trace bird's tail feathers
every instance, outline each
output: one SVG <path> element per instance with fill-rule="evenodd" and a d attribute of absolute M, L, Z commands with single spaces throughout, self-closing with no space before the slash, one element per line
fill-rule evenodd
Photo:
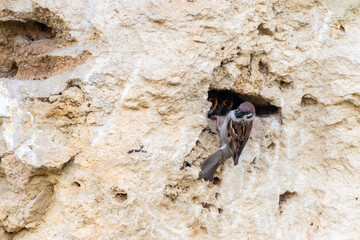
<path fill-rule="evenodd" d="M 206 181 L 212 181 L 214 175 L 218 166 L 229 157 L 228 155 L 230 154 L 226 154 L 226 149 L 219 149 L 208 157 L 201 165 L 201 170 L 199 174 L 199 179 L 203 179 Z"/>

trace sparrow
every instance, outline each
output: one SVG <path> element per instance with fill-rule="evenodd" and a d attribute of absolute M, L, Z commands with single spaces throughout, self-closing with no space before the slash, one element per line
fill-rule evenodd
<path fill-rule="evenodd" d="M 208 157 L 201 165 L 201 170 L 199 174 L 199 179 L 203 179 L 206 181 L 212 181 L 214 175 L 217 169 L 224 161 L 232 156 L 233 157 L 234 165 L 237 165 L 241 154 L 250 135 L 252 127 L 253 120 L 255 116 L 255 108 L 253 104 L 249 102 L 244 102 L 235 110 L 231 110 L 226 116 L 224 121 L 218 128 L 220 135 L 221 147 L 215 152 Z"/>

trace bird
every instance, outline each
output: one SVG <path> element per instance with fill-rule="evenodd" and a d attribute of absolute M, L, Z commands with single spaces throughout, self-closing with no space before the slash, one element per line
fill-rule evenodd
<path fill-rule="evenodd" d="M 212 105 L 209 110 L 208 113 L 208 118 L 214 118 L 214 116 L 225 116 L 227 115 L 229 111 L 236 109 L 240 104 L 240 103 L 244 102 L 237 94 L 231 91 L 225 90 L 210 90 L 208 93 L 208 101 L 212 103 Z"/>
<path fill-rule="evenodd" d="M 219 149 L 208 157 L 201 165 L 201 170 L 199 174 L 199 179 L 203 179 L 206 181 L 212 181 L 217 168 L 226 160 L 232 156 L 235 166 L 238 164 L 239 158 L 249 138 L 250 134 L 252 128 L 253 120 L 256 114 L 254 105 L 249 102 L 242 102 L 237 109 L 229 111 L 225 118 L 223 122 L 218 128 L 220 136 L 221 145 Z"/>
<path fill-rule="evenodd" d="M 214 123 L 209 123 L 209 125 L 211 129 L 215 128 L 217 129 L 221 124 L 225 118 L 229 111 L 236 109 L 236 106 L 239 106 L 240 103 L 243 102 L 237 95 L 230 91 L 224 90 L 210 90 L 209 93 L 208 97 L 208 101 L 212 103 L 212 104 L 208 112 L 208 119 L 212 120 L 216 120 L 216 122 Z M 215 129 L 211 131 L 216 131 Z"/>
<path fill-rule="evenodd" d="M 232 108 L 234 104 L 233 105 L 233 100 L 229 99 L 223 99 L 215 96 L 209 98 L 208 101 L 212 103 L 212 107 L 211 105 L 209 112 L 208 110 L 208 117 L 210 118 L 215 115 L 216 116 L 225 116 Z"/>

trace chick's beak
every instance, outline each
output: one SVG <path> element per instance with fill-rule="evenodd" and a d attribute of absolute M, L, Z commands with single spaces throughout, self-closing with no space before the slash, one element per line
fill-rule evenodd
<path fill-rule="evenodd" d="M 214 109 L 210 109 L 208 112 L 208 118 L 209 118 L 213 115 L 214 111 Z"/>

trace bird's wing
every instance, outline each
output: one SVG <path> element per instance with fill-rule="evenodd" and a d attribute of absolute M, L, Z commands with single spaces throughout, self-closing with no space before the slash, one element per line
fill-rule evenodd
<path fill-rule="evenodd" d="M 234 165 L 237 165 L 238 163 L 239 158 L 241 154 L 250 135 L 251 127 L 252 129 L 252 122 L 250 122 L 245 125 L 241 124 L 242 123 L 237 123 L 231 120 L 230 120 L 228 124 L 228 140 L 231 152 L 232 152 L 234 163 Z"/>

